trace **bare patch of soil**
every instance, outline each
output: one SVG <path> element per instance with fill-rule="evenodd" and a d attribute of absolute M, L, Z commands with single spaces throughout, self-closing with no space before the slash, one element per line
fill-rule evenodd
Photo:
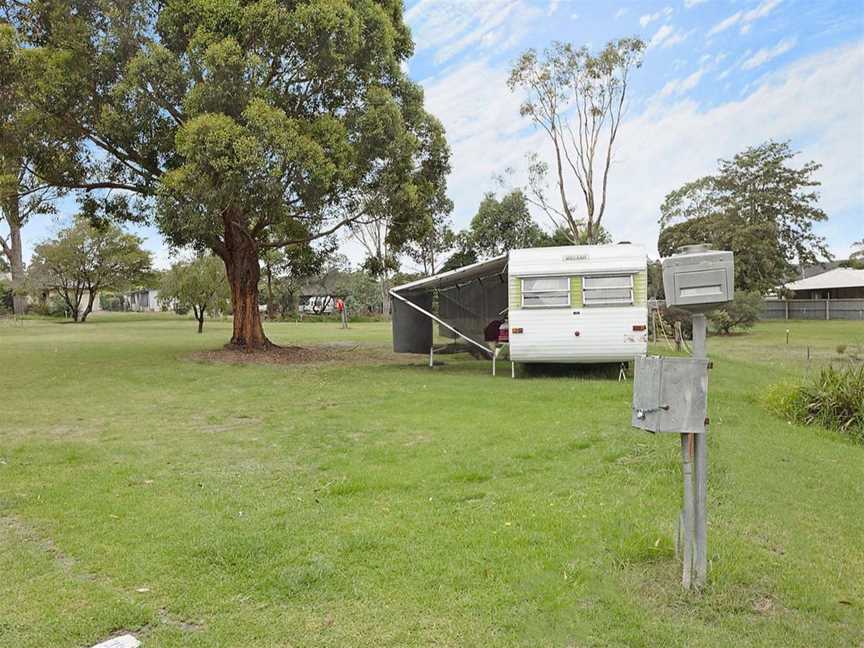
<path fill-rule="evenodd" d="M 236 364 L 260 364 L 283 365 L 333 363 L 353 364 L 385 364 L 404 363 L 404 357 L 382 348 L 349 343 L 332 343 L 334 344 L 307 346 L 274 346 L 268 349 L 248 351 L 228 347 L 216 350 L 192 353 L 187 356 L 191 361 Z"/>
<path fill-rule="evenodd" d="M 337 359 L 337 354 L 331 350 L 324 347 L 313 347 L 285 346 L 283 347 L 273 347 L 265 350 L 243 351 L 231 348 L 226 348 L 210 351 L 193 353 L 189 356 L 192 360 L 207 362 L 217 362 L 231 364 L 273 364 L 282 365 L 330 362 Z"/>

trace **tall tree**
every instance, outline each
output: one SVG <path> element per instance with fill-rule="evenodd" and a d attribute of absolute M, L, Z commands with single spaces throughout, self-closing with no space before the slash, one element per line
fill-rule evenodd
<path fill-rule="evenodd" d="M 206 0 L 128 0 L 121 9 L 106 0 L 44 0 L 38 3 L 14 3 L 10 16 L 31 45 L 45 49 L 51 66 L 33 90 L 31 99 L 50 120 L 62 124 L 82 141 L 74 168 L 42 171 L 52 184 L 92 191 L 123 189 L 111 195 L 111 214 L 128 217 L 155 202 L 158 226 L 171 246 L 209 249 L 223 260 L 231 287 L 234 322 L 231 344 L 248 349 L 271 346 L 262 329 L 258 306 L 261 255 L 267 250 L 307 244 L 367 215 L 388 214 L 392 245 L 397 245 L 410 222 L 426 218 L 430 203 L 444 184 L 449 154 L 440 123 L 424 111 L 422 91 L 399 68 L 414 49 L 399 0 L 374 0 L 279 3 L 269 0 L 238 3 Z"/>
<path fill-rule="evenodd" d="M 850 255 L 850 259 L 855 259 L 864 258 L 864 239 L 861 240 L 852 243 L 853 252 Z"/>
<path fill-rule="evenodd" d="M 390 219 L 378 216 L 355 221 L 350 227 L 352 235 L 364 248 L 366 256 L 363 262 L 363 270 L 378 282 L 383 314 L 388 314 L 390 310 L 389 290 L 390 286 L 390 277 L 399 270 L 399 259 L 392 245 Z"/>
<path fill-rule="evenodd" d="M 520 109 L 520 115 L 527 117 L 545 133 L 554 150 L 553 180 L 557 197 L 553 198 L 548 194 L 549 165 L 535 154 L 529 157 L 529 199 L 549 216 L 556 228 L 562 227 L 569 231 L 574 244 L 585 239 L 590 245 L 598 241 L 599 229 L 606 210 L 609 173 L 615 144 L 624 113 L 631 71 L 641 66 L 645 43 L 636 37 L 610 41 L 599 54 L 592 54 L 587 47 L 576 48 L 572 44 L 556 42 L 541 55 L 534 49 L 527 50 L 513 66 L 508 81 L 510 90 L 524 92 L 527 96 Z M 578 194 L 584 207 L 584 217 L 572 197 Z"/>
<path fill-rule="evenodd" d="M 25 276 L 22 241 L 22 229 L 33 215 L 53 212 L 53 200 L 57 195 L 56 189 L 43 184 L 32 172 L 33 161 L 32 152 L 28 150 L 33 134 L 32 115 L 28 112 L 26 99 L 28 88 L 37 73 L 36 56 L 21 47 L 16 31 L 9 25 L 0 23 L 0 219 L 6 231 L 0 231 L 0 251 L 9 263 L 13 308 L 16 315 L 22 315 L 26 309 L 26 298 L 23 287 Z"/>
<path fill-rule="evenodd" d="M 787 142 L 769 141 L 736 154 L 731 160 L 719 160 L 718 173 L 695 180 L 668 194 L 661 208 L 659 250 L 665 257 L 683 244 L 708 243 L 718 249 L 730 249 L 736 254 L 736 284 L 740 290 L 765 292 L 781 284 L 793 271 L 793 264 L 808 265 L 831 257 L 824 239 L 814 232 L 813 225 L 828 218 L 818 204 L 819 196 L 815 189 L 821 183 L 814 177 L 821 165 L 811 160 L 796 168 L 789 164 L 796 154 Z"/>
<path fill-rule="evenodd" d="M 175 263 L 163 276 L 159 288 L 159 299 L 164 304 L 173 304 L 175 308 L 192 311 L 198 324 L 198 333 L 203 333 L 205 315 L 209 313 L 211 317 L 217 313 L 226 311 L 230 300 L 230 292 L 221 260 L 211 255 L 203 255 L 191 261 Z"/>
<path fill-rule="evenodd" d="M 54 291 L 62 298 L 74 321 L 84 323 L 92 310 L 99 291 L 108 290 L 120 291 L 147 278 L 151 271 L 151 254 L 141 248 L 141 239 L 125 232 L 113 224 L 96 228 L 85 219 L 79 217 L 72 226 L 61 230 L 57 237 L 36 246 L 29 271 L 34 278 L 34 283 L 49 291 Z"/>

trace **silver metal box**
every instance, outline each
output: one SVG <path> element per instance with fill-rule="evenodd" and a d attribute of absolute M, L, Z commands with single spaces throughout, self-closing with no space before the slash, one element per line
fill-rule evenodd
<path fill-rule="evenodd" d="M 733 299 L 734 295 L 734 260 L 732 251 L 714 251 L 703 245 L 684 246 L 681 252 L 663 260 L 662 265 L 666 305 L 694 311 L 708 310 Z"/>
<path fill-rule="evenodd" d="M 706 432 L 708 364 L 708 358 L 692 358 L 650 356 L 636 358 L 634 380 L 631 425 L 652 432 L 701 433 Z"/>

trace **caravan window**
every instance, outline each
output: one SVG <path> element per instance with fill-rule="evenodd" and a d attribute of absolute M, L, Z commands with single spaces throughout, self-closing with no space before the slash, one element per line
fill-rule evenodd
<path fill-rule="evenodd" d="M 585 306 L 624 305 L 633 305 L 633 280 L 632 275 L 618 275 L 616 276 L 587 276 L 583 278 L 583 299 Z"/>
<path fill-rule="evenodd" d="M 568 307 L 570 303 L 570 277 L 537 277 L 522 279 L 522 306 L 526 308 L 549 307 Z"/>

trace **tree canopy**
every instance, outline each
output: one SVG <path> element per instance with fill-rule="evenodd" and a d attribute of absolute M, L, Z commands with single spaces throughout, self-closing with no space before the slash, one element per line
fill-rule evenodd
<path fill-rule="evenodd" d="M 121 10 L 106 0 L 45 0 L 38 3 L 14 3 L 6 14 L 30 46 L 45 51 L 48 65 L 30 98 L 47 125 L 60 125 L 80 143 L 61 165 L 41 164 L 38 170 L 50 184 L 94 192 L 98 209 L 111 218 L 143 218 L 154 205 L 157 225 L 171 246 L 211 250 L 224 261 L 232 292 L 234 323 L 232 343 L 249 348 L 268 347 L 258 312 L 259 259 L 265 250 L 305 245 L 364 216 L 388 219 L 391 242 L 396 248 L 419 221 L 429 223 L 443 200 L 449 153 L 440 123 L 423 109 L 423 91 L 400 70 L 414 48 L 398 0 L 381 0 L 278 3 L 271 0 L 238 3 L 204 0 L 128 1 Z"/>
<path fill-rule="evenodd" d="M 532 219 L 524 193 L 516 188 L 499 199 L 492 192 L 486 193 L 470 225 L 470 231 L 472 245 L 480 257 L 494 257 L 513 249 L 539 246 L 548 236 Z"/>
<path fill-rule="evenodd" d="M 55 291 L 62 299 L 75 322 L 85 322 L 92 309 L 99 292 L 108 290 L 119 291 L 132 287 L 149 278 L 151 271 L 151 254 L 141 248 L 141 239 L 125 232 L 115 225 L 93 226 L 85 219 L 79 217 L 73 225 L 60 231 L 57 236 L 36 246 L 29 270 L 33 285 L 48 291 Z"/>
<path fill-rule="evenodd" d="M 781 284 L 792 273 L 794 264 L 811 264 L 830 257 L 825 240 L 814 232 L 814 224 L 828 218 L 818 205 L 818 194 L 815 189 L 821 183 L 814 177 L 821 165 L 811 160 L 796 168 L 789 164 L 796 154 L 787 142 L 770 141 L 737 154 L 730 160 L 719 160 L 718 173 L 692 181 L 667 195 L 661 209 L 659 247 L 660 254 L 666 257 L 684 244 L 709 243 L 716 249 L 728 249 L 735 253 L 736 287 L 743 290 L 765 292 Z"/>

